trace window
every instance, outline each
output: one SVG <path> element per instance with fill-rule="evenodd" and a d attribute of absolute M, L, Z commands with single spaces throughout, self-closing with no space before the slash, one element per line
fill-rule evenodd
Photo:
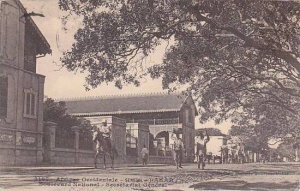
<path fill-rule="evenodd" d="M 37 104 L 37 97 L 35 92 L 31 89 L 29 90 L 24 90 L 24 117 L 36 117 L 36 116 L 37 111 L 36 113 L 37 108 L 36 110 Z"/>
<path fill-rule="evenodd" d="M 37 52 L 36 54 L 37 49 L 34 37 L 31 30 L 30 25 L 26 24 L 25 27 L 25 40 L 24 47 L 25 45 L 24 52 L 24 70 L 30 71 L 36 73 L 36 58 Z"/>
<path fill-rule="evenodd" d="M 137 146 L 137 139 L 138 138 L 134 137 L 134 130 L 129 127 L 129 129 L 126 129 L 126 154 L 130 156 L 136 156 L 138 155 L 137 151 L 138 153 Z"/>
<path fill-rule="evenodd" d="M 8 78 L 4 76 L 0 76 L 0 118 L 6 118 L 7 116 L 7 110 L 8 94 Z"/>
<path fill-rule="evenodd" d="M 136 148 L 137 146 L 137 140 L 135 136 L 134 138 L 134 131 L 133 129 L 129 129 L 127 130 L 126 131 L 126 147 L 131 148 Z"/>

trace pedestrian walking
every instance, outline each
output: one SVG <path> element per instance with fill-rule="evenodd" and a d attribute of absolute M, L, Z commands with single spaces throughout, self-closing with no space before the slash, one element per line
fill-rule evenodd
<path fill-rule="evenodd" d="M 143 162 L 143 166 L 147 165 L 148 161 L 149 152 L 147 147 L 145 146 L 147 145 L 144 145 L 141 151 L 142 161 Z"/>

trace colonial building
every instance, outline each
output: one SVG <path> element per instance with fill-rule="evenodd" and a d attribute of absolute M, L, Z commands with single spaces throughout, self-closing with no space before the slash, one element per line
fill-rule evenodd
<path fill-rule="evenodd" d="M 88 118 L 93 124 L 100 124 L 99 116 L 114 116 L 120 118 L 125 119 L 127 123 L 137 123 L 147 125 L 149 126 L 150 133 L 149 138 L 150 155 L 171 156 L 172 142 L 172 135 L 173 129 L 180 129 L 182 133 L 181 134 L 187 153 L 187 159 L 192 161 L 194 153 L 194 142 L 195 116 L 198 114 L 193 100 L 191 96 L 183 96 L 179 94 L 170 94 L 159 93 L 155 94 L 132 95 L 126 96 L 112 96 L 91 98 L 72 100 L 65 100 L 69 113 L 75 116 Z M 126 145 L 129 150 L 131 145 L 136 148 L 135 144 L 136 140 L 128 138 L 127 141 L 134 140 L 133 144 L 129 142 Z M 127 124 L 127 134 L 130 138 L 130 131 Z"/>
<path fill-rule="evenodd" d="M 36 59 L 41 56 L 51 53 L 50 46 L 32 19 L 28 15 L 25 9 L 19 0 L 0 0 L 0 93 L 0 165 L 13 165 L 36 164 L 42 161 L 42 142 L 43 120 L 43 111 L 44 83 L 45 77 L 36 73 Z"/>

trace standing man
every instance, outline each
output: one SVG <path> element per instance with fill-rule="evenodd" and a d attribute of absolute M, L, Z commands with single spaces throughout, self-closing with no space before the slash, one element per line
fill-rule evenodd
<path fill-rule="evenodd" d="M 227 145 L 222 145 L 221 148 L 221 152 L 222 164 L 227 164 L 228 162 L 229 150 Z"/>
<path fill-rule="evenodd" d="M 108 127 L 107 122 L 104 118 L 104 121 L 103 119 L 100 127 L 99 130 L 103 137 L 103 139 L 101 145 L 103 147 L 106 149 L 111 149 L 111 139 L 110 141 L 111 133 L 111 126 L 109 126 Z"/>
<path fill-rule="evenodd" d="M 180 168 L 182 168 L 182 155 L 184 147 L 182 140 L 179 136 L 179 131 L 174 129 L 173 131 L 173 135 L 172 137 L 174 141 L 174 156 L 175 154 L 174 158 L 176 165 L 177 169 Z M 176 135 L 174 138 L 174 134 Z"/>
<path fill-rule="evenodd" d="M 143 166 L 147 165 L 148 158 L 149 152 L 146 146 L 145 144 L 141 151 L 142 160 L 143 164 Z"/>
<path fill-rule="evenodd" d="M 199 169 L 201 165 L 203 170 L 205 166 L 206 155 L 206 151 L 207 151 L 206 145 L 209 141 L 210 139 L 208 134 L 207 131 L 205 131 L 206 137 L 205 136 L 201 131 L 199 135 L 200 138 L 197 143 L 197 148 L 196 153 L 198 165 L 198 169 Z"/>

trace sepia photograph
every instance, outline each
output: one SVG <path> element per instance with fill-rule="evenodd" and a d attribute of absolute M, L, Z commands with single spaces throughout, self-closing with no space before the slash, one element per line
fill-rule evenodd
<path fill-rule="evenodd" d="M 221 190 L 282 191 L 300 191 L 300 0 L 0 0 L 0 191 L 196 191 Z"/>

